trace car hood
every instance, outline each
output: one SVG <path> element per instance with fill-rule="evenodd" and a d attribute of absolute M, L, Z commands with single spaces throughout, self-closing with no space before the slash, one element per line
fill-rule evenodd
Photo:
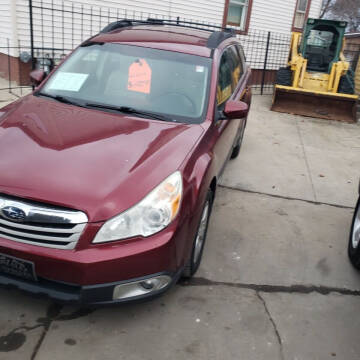
<path fill-rule="evenodd" d="M 89 220 L 93 222 L 106 220 L 134 205 L 169 175 L 178 169 L 203 132 L 201 125 L 191 125 L 171 123 L 128 116 L 64 104 L 51 100 L 30 95 L 0 111 L 0 192 L 20 197 L 81 210 L 87 213 Z"/>

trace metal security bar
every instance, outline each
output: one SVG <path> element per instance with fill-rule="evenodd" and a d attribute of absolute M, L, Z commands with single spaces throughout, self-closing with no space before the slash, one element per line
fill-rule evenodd
<path fill-rule="evenodd" d="M 276 73 L 279 68 L 286 66 L 287 60 L 288 59 L 291 34 L 287 34 L 257 30 L 250 30 L 247 35 L 240 35 L 240 39 L 246 55 L 247 61 L 250 65 L 252 69 L 252 82 L 255 93 L 264 94 L 271 94 L 273 90 L 273 86 L 275 81 Z"/>

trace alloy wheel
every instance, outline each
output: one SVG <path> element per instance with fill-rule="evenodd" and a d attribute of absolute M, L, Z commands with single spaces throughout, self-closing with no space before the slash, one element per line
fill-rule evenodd
<path fill-rule="evenodd" d="M 355 250 L 359 246 L 360 240 L 360 208 L 358 208 L 354 221 L 352 235 L 352 246 Z"/>
<path fill-rule="evenodd" d="M 194 257 L 194 263 L 196 264 L 201 254 L 201 253 L 205 239 L 208 221 L 210 205 L 210 201 L 207 201 L 202 214 L 200 224 L 197 235 L 195 240 Z"/>

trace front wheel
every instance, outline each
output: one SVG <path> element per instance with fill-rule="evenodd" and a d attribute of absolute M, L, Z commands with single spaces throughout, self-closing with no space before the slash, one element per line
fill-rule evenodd
<path fill-rule="evenodd" d="M 356 206 L 355 212 L 353 218 L 352 225 L 349 238 L 348 253 L 350 260 L 354 267 L 360 270 L 360 197 L 359 199 Z"/>
<path fill-rule="evenodd" d="M 203 252 L 207 233 L 210 215 L 211 214 L 213 199 L 213 194 L 211 190 L 209 190 L 206 197 L 197 231 L 193 244 L 191 256 L 189 261 L 185 267 L 182 276 L 184 278 L 191 278 L 195 274 L 198 269 L 201 262 Z"/>

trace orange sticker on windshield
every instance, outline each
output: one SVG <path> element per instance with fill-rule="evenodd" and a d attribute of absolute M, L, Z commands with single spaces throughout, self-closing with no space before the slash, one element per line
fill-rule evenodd
<path fill-rule="evenodd" d="M 149 94 L 150 93 L 151 81 L 152 71 L 145 59 L 139 59 L 132 63 L 129 68 L 128 83 L 128 90 L 133 91 Z"/>

